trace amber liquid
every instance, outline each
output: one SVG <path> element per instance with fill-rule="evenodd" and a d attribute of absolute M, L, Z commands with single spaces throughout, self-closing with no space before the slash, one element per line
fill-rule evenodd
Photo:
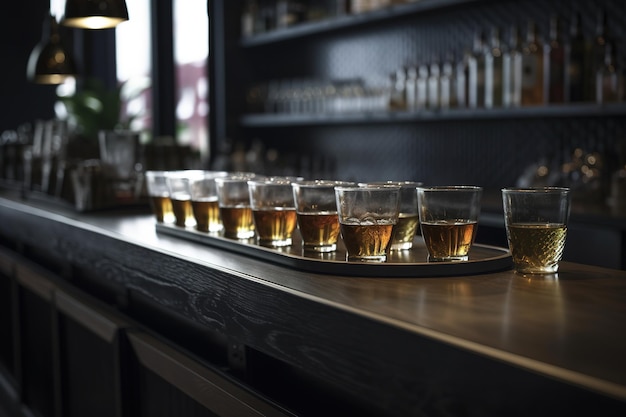
<path fill-rule="evenodd" d="M 239 239 L 247 239 L 253 237 L 255 233 L 255 227 L 251 208 L 248 206 L 234 206 L 230 207 L 220 207 L 219 209 L 222 222 L 224 229 L 224 235 L 227 237 Z"/>
<path fill-rule="evenodd" d="M 220 216 L 217 197 L 212 199 L 202 200 L 192 200 L 192 207 L 194 216 L 197 224 L 196 225 L 197 230 L 205 232 L 212 232 L 210 233 L 219 232 L 223 228 Z"/>
<path fill-rule="evenodd" d="M 174 215 L 171 201 L 168 196 L 150 196 L 150 203 L 152 210 L 155 215 L 157 222 L 162 223 L 174 223 Z"/>
<path fill-rule="evenodd" d="M 390 249 L 393 250 L 398 250 L 409 249 L 412 247 L 414 238 L 419 226 L 419 214 L 408 214 L 400 213 L 397 224 L 393 227 L 392 241 Z"/>
<path fill-rule="evenodd" d="M 508 226 L 507 231 L 511 253 L 516 270 L 520 272 L 533 273 L 549 273 L 556 272 L 558 268 L 558 263 L 562 256 L 565 244 L 567 228 L 562 224 L 513 224 Z"/>
<path fill-rule="evenodd" d="M 180 199 L 170 198 L 175 219 L 175 224 L 180 227 L 195 226 L 196 223 L 190 198 L 185 200 Z"/>
<path fill-rule="evenodd" d="M 342 236 L 348 256 L 348 260 L 362 260 L 385 261 L 387 248 L 390 243 L 393 230 L 393 223 L 383 223 L 367 225 L 353 224 L 344 224 L 342 223 L 340 227 Z"/>
<path fill-rule="evenodd" d="M 436 261 L 444 261 L 467 260 L 470 248 L 474 240 L 477 228 L 477 222 L 461 221 L 456 221 L 455 220 L 436 222 L 421 222 L 422 233 L 429 255 L 429 260 Z"/>
<path fill-rule="evenodd" d="M 331 251 L 336 249 L 336 244 L 340 232 L 340 228 L 338 216 L 336 212 L 323 212 L 319 213 L 297 213 L 297 221 L 303 241 L 304 250 L 327 251 Z"/>
<path fill-rule="evenodd" d="M 262 210 L 253 210 L 254 221 L 260 244 L 274 246 L 289 246 L 292 242 L 291 237 L 296 227 L 297 219 L 295 208 L 273 208 Z"/>

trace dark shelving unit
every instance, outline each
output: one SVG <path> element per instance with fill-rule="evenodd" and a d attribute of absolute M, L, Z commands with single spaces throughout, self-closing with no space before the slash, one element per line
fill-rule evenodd
<path fill-rule="evenodd" d="M 338 31 L 387 21 L 416 14 L 442 10 L 449 7 L 456 7 L 471 3 L 484 2 L 489 0 L 419 0 L 415 2 L 390 6 L 376 10 L 361 13 L 340 15 L 321 20 L 299 23 L 286 28 L 282 28 L 242 38 L 240 44 L 243 48 L 251 48 L 309 36 L 313 36 L 334 31 Z"/>
<path fill-rule="evenodd" d="M 271 150 L 279 158 L 260 167 L 270 174 L 297 174 L 309 177 L 330 177 L 363 181 L 384 179 L 415 180 L 427 183 L 472 183 L 496 190 L 515 183 L 532 165 L 545 158 L 555 161 L 554 165 L 565 163 L 575 148 L 603 152 L 610 156 L 626 136 L 626 103 L 605 104 L 583 103 L 514 108 L 475 109 L 459 108 L 417 111 L 381 110 L 361 112 L 309 113 L 262 113 L 261 102 L 247 103 L 248 93 L 254 88 L 285 80 L 327 80 L 336 81 L 360 79 L 367 86 L 387 77 L 400 67 L 418 64 L 446 51 L 459 55 L 470 47 L 474 33 L 500 27 L 505 38 L 510 27 L 517 26 L 524 33 L 529 20 L 536 22 L 544 39 L 548 32 L 550 15 L 558 15 L 568 21 L 574 11 L 581 14 L 588 40 L 595 35 L 598 11 L 606 11 L 613 36 L 618 40 L 626 39 L 626 3 L 620 0 L 555 0 L 549 3 L 539 0 L 422 0 L 358 14 L 348 14 L 317 21 L 311 21 L 246 37 L 241 36 L 241 16 L 245 1 L 209 1 L 209 13 L 212 17 L 211 118 L 212 149 L 250 149 L 261 144 L 262 150 Z M 613 169 L 612 160 L 608 157 L 605 169 Z"/>
<path fill-rule="evenodd" d="M 509 119 L 556 118 L 585 117 L 626 116 L 626 103 L 621 103 L 600 105 L 592 104 L 556 105 L 518 108 L 510 109 L 501 108 L 495 109 L 452 109 L 430 110 L 417 112 L 397 111 L 363 112 L 331 114 L 301 113 L 270 113 L 246 114 L 241 117 L 241 125 L 245 127 L 272 127 L 309 126 L 362 124 L 392 124 L 399 123 L 460 121 L 471 120 L 483 121 Z"/>

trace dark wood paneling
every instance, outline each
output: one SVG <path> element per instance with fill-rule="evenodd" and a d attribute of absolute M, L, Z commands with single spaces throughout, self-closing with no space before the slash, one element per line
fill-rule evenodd
<path fill-rule="evenodd" d="M 486 413 L 525 415 L 545 415 L 604 407 L 609 415 L 622 413 L 626 404 L 626 363 L 622 353 L 626 346 L 626 337 L 622 332 L 626 301 L 626 272 L 563 262 L 557 279 L 525 279 L 510 271 L 474 276 L 410 279 L 344 277 L 304 273 L 155 233 L 152 216 L 124 213 L 61 216 L 3 199 L 0 213 L 9 223 L 2 233 L 72 264 L 76 270 L 90 270 L 104 283 L 123 291 L 121 309 L 132 314 L 148 303 L 159 315 L 143 314 L 141 320 L 147 327 L 158 328 L 162 316 L 178 318 L 179 325 L 194 324 L 181 333 L 195 329 L 225 336 L 248 351 L 243 379 L 263 393 L 275 380 L 319 382 L 345 401 L 356 399 L 356 404 L 378 414 L 401 415 L 423 412 L 444 413 L 443 402 L 461 414 L 472 409 L 484 409 Z M 202 348 L 189 340 L 183 346 L 211 363 L 211 355 L 202 357 Z M 306 411 L 306 400 L 289 403 L 285 397 L 281 402 Z M 81 287 L 80 276 L 72 276 L 72 284 Z M 280 363 L 268 373 L 265 364 Z M 167 336 L 175 340 L 176 332 L 173 327 Z M 318 404 L 332 397 L 324 394 Z M 311 390 L 318 395 L 324 390 Z"/>
<path fill-rule="evenodd" d="M 65 290 L 57 290 L 54 297 L 58 318 L 59 359 L 63 416 L 83 416 L 122 417 L 128 406 L 124 401 L 132 400 L 126 393 L 126 387 L 134 382 L 124 378 L 127 366 L 125 338 L 122 331 L 130 325 L 122 318 L 98 308 L 95 301 L 79 295 L 69 293 Z"/>
<path fill-rule="evenodd" d="M 19 286 L 19 329 L 20 337 L 21 401 L 31 410 L 44 417 L 59 416 L 60 404 L 56 387 L 58 387 L 55 343 L 56 325 L 52 298 L 55 285 L 31 268 L 20 266 L 17 271 L 17 279 Z"/>
<path fill-rule="evenodd" d="M 141 374 L 138 401 L 142 406 L 141 415 L 150 416 L 160 415 L 223 416 L 243 417 L 264 416 L 286 416 L 291 414 L 261 400 L 249 391 L 227 379 L 220 371 L 206 367 L 148 334 L 139 332 L 129 332 L 129 338 L 138 362 Z"/>

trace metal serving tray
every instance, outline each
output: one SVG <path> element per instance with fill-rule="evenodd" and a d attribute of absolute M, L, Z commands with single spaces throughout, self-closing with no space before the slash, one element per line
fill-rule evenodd
<path fill-rule="evenodd" d="M 293 235 L 293 245 L 281 248 L 275 248 L 259 245 L 254 238 L 246 240 L 239 240 L 223 237 L 222 235 L 200 232 L 192 228 L 184 228 L 169 224 L 156 223 L 157 232 L 246 255 L 295 269 L 322 274 L 369 277 L 390 278 L 406 277 L 415 278 L 484 274 L 512 268 L 512 259 L 507 248 L 475 244 L 471 248 L 468 261 L 454 262 L 428 262 L 426 249 L 422 236 L 416 236 L 412 250 L 392 251 L 387 257 L 387 261 L 382 263 L 347 261 L 345 248 L 340 238 L 335 252 L 319 253 L 302 250 L 300 233 L 296 230 Z"/>

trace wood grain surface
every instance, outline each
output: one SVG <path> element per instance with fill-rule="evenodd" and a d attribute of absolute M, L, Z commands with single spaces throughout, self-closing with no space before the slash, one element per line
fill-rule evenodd
<path fill-rule="evenodd" d="M 79 287 L 90 290 L 130 314 L 148 304 L 211 333 L 218 334 L 310 374 L 371 406 L 375 415 L 467 415 L 472 410 L 513 415 L 552 415 L 556 412 L 604 411 L 606 415 L 621 415 L 626 406 L 626 272 L 564 262 L 556 276 L 524 276 L 509 270 L 485 274 L 446 277 L 394 278 L 327 275 L 298 271 L 225 250 L 157 233 L 152 215 L 142 212 L 105 212 L 81 214 L 22 201 L 9 195 L 0 199 L 1 236 L 31 255 L 41 254 L 57 263 L 60 270 L 73 270 L 68 279 Z"/>

